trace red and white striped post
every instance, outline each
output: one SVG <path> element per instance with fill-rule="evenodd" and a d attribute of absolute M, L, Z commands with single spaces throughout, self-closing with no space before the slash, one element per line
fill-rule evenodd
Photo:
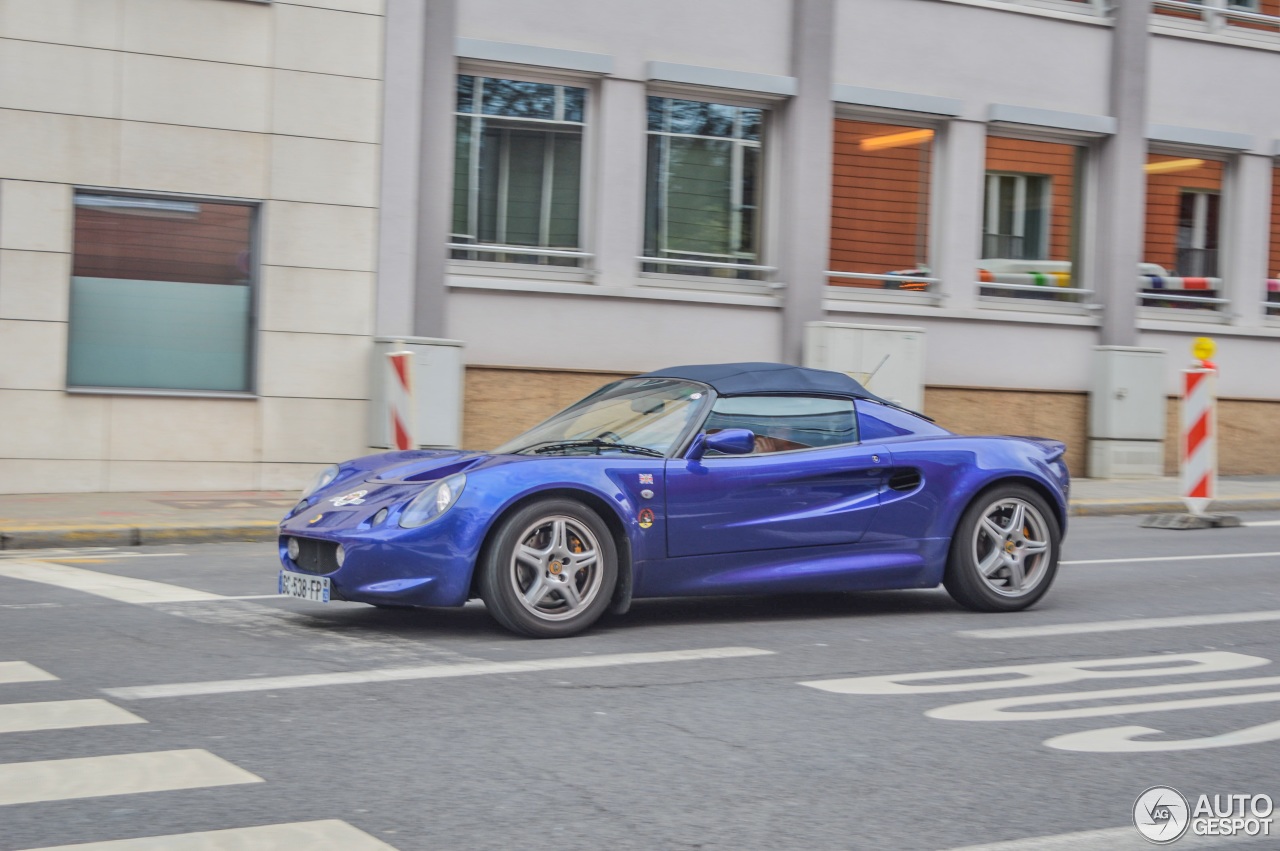
<path fill-rule="evenodd" d="M 389 374 L 387 375 L 390 442 L 393 448 L 403 450 L 416 449 L 415 430 L 412 351 L 399 351 L 403 347 L 403 342 L 397 341 L 396 346 L 397 351 L 387 353 Z"/>
<path fill-rule="evenodd" d="M 1200 362 L 1198 366 L 1183 371 L 1183 395 L 1181 413 L 1181 495 L 1191 514 L 1203 516 L 1208 505 L 1216 497 L 1217 481 L 1216 366 L 1209 360 L 1214 350 L 1213 341 L 1207 338 L 1198 338 L 1193 346 L 1193 353 Z"/>

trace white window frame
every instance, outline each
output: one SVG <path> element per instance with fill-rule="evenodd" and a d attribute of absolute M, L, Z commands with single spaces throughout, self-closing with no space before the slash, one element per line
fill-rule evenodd
<path fill-rule="evenodd" d="M 638 281 L 643 285 L 754 294 L 774 294 L 780 284 L 773 282 L 776 269 L 768 260 L 776 255 L 779 236 L 773 211 L 780 188 L 780 146 L 773 140 L 776 133 L 775 112 L 784 97 L 704 88 L 674 83 L 651 82 L 645 91 L 644 134 L 646 151 L 648 137 L 662 131 L 649 131 L 647 127 L 647 103 L 650 96 L 761 110 L 761 140 L 755 144 L 761 152 L 757 180 L 757 264 L 733 264 L 734 268 L 760 271 L 761 280 L 735 279 L 644 270 L 643 266 L 653 263 L 643 253 L 645 238 L 645 216 L 642 217 L 639 239 L 642 252 L 636 258 Z M 646 153 L 640 202 L 647 215 L 648 191 L 647 157 Z M 703 137 L 732 142 L 742 141 L 721 137 Z M 662 258 L 667 263 L 678 266 L 678 261 Z M 739 149 L 735 146 L 735 156 L 740 157 Z M 684 137 L 690 134 L 670 134 Z"/>
<path fill-rule="evenodd" d="M 578 202 L 578 248 L 572 251 L 537 247 L 514 247 L 506 253 L 548 257 L 563 256 L 576 257 L 580 262 L 578 266 L 545 265 L 514 261 L 449 258 L 449 274 L 562 281 L 591 282 L 596 273 L 592 247 L 594 243 L 593 187 L 594 181 L 596 135 L 599 131 L 595 111 L 599 109 L 598 77 L 546 69 L 530 69 L 524 66 L 461 60 L 454 77 L 468 76 L 580 88 L 585 90 L 583 114 L 582 130 L 582 155 L 580 165 Z M 449 251 L 474 251 L 480 254 L 497 255 L 498 251 L 481 251 L 456 239 L 453 231 L 451 212 Z M 501 116 L 488 116 L 478 113 L 459 113 L 455 103 L 449 115 L 451 120 L 470 115 L 482 121 L 485 117 L 506 120 Z M 478 136 L 472 132 L 472 163 L 477 164 Z M 561 123 L 535 119 L 510 119 L 531 123 Z M 478 186 L 469 186 L 469 193 L 478 192 Z M 472 217 L 478 210 L 478 202 L 472 206 Z M 472 222 L 469 229 L 477 232 L 476 222 Z M 544 207 L 550 196 L 543 199 Z"/>

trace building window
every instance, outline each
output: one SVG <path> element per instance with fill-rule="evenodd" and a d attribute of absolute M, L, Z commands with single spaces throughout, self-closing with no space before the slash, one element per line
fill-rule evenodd
<path fill-rule="evenodd" d="M 928 255 L 930 188 L 934 130 L 924 128 L 842 119 L 835 121 L 833 185 L 831 231 L 830 285 L 850 288 L 896 291 L 925 291 L 932 287 Z"/>
<path fill-rule="evenodd" d="M 982 252 L 978 273 L 982 298 L 1013 298 L 1070 303 L 1084 301 L 1088 291 L 1081 288 L 1075 276 L 1079 211 L 1086 149 L 1080 145 L 991 135 L 987 140 Z"/>
<path fill-rule="evenodd" d="M 1142 306 L 1149 307 L 1191 309 L 1216 309 L 1223 303 L 1218 251 L 1221 236 L 1220 215 L 1224 162 L 1185 155 L 1149 154 L 1146 166 L 1146 215 L 1143 262 L 1141 272 Z"/>
<path fill-rule="evenodd" d="M 1266 284 L 1266 316 L 1280 318 L 1280 167 L 1273 168 L 1269 260 L 1270 258 L 1269 275 Z"/>
<path fill-rule="evenodd" d="M 1218 242 L 1220 197 L 1217 193 L 1197 190 L 1183 190 L 1180 196 L 1178 218 L 1176 268 L 1180 274 L 1195 277 L 1218 277 Z"/>
<path fill-rule="evenodd" d="M 648 98 L 648 152 L 644 271 L 756 280 L 766 271 L 760 267 L 760 210 L 763 113 L 762 109 L 653 96 Z"/>
<path fill-rule="evenodd" d="M 118 388 L 246 392 L 252 389 L 254 238 L 257 208 L 253 205 L 190 199 L 81 193 L 75 195 L 74 251 L 69 318 L 68 386 L 79 388 Z"/>
<path fill-rule="evenodd" d="M 581 250 L 581 209 L 583 136 L 586 114 L 586 89 L 565 85 L 462 75 L 457 80 L 453 231 L 450 245 L 454 259 L 578 266 L 586 255 Z"/>
<path fill-rule="evenodd" d="M 983 244 L 983 258 L 1004 258 L 1018 260 L 1047 260 L 1047 251 L 1050 198 L 1050 179 L 1046 175 L 989 173 L 987 174 L 986 187 Z"/>

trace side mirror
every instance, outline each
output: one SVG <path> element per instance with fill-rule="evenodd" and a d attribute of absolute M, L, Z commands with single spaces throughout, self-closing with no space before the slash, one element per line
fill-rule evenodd
<path fill-rule="evenodd" d="M 696 437 L 687 454 L 687 459 L 693 461 L 700 460 L 708 450 L 715 450 L 724 454 L 739 455 L 752 453 L 755 447 L 755 434 L 748 429 L 730 428 L 713 434 L 701 433 Z"/>

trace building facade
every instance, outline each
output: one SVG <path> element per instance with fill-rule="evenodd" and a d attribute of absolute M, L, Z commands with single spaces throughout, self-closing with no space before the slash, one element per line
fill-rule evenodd
<path fill-rule="evenodd" d="M 1078 2 L 1074 0 L 701 0 L 697 3 L 473 0 L 3 0 L 0 5 L 0 367 L 0 491 L 272 488 L 298 485 L 321 463 L 367 451 L 369 409 L 378 405 L 376 340 L 450 339 L 464 345 L 463 445 L 491 448 L 608 379 L 677 363 L 759 360 L 805 361 L 814 323 L 897 329 L 923 337 L 923 410 L 954 431 L 1045 434 L 1068 441 L 1073 472 L 1085 475 L 1098 347 L 1165 350 L 1155 396 L 1173 398 L 1194 337 L 1218 341 L 1222 472 L 1280 474 L 1280 109 L 1268 95 L 1280 69 L 1280 0 Z M 1176 398 L 1168 400 L 1164 469 L 1176 469 Z"/>
<path fill-rule="evenodd" d="M 221 0 L 5 0 L 0 5 L 0 410 L 0 491 L 25 492 L 293 488 L 320 459 L 360 452 L 366 437 L 368 351 L 373 328 L 384 25 L 381 0 L 269 3 Z"/>

